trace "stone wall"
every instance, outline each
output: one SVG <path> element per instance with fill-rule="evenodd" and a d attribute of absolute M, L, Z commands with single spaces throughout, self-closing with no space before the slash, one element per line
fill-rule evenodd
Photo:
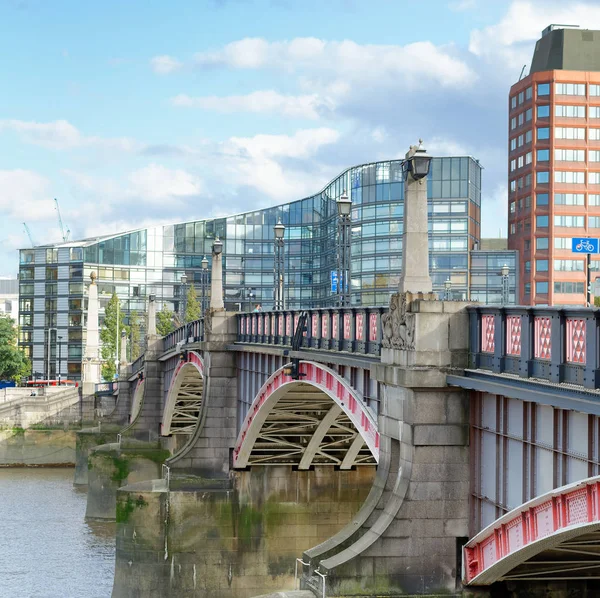
<path fill-rule="evenodd" d="M 30 429 L 24 430 L 19 428 L 0 432 L 0 466 L 73 466 L 75 462 L 76 430 L 61 427 L 53 429 Z"/>
<path fill-rule="evenodd" d="M 242 598 L 283 589 L 293 589 L 296 558 L 307 548 L 326 539 L 350 521 L 368 494 L 374 475 L 374 468 L 367 467 L 352 471 L 336 471 L 330 467 L 318 467 L 313 471 L 296 471 L 282 467 L 255 467 L 250 471 L 235 472 L 230 480 L 211 480 L 189 477 L 172 479 L 170 493 L 163 481 L 147 482 L 119 489 L 117 500 L 117 555 L 113 598 L 138 595 L 148 598 L 190 596 L 212 598 Z"/>

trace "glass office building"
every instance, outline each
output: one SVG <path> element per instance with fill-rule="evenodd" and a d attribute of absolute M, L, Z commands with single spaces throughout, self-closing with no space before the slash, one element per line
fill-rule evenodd
<path fill-rule="evenodd" d="M 232 310 L 249 310 L 252 303 L 261 303 L 264 310 L 272 308 L 274 300 L 274 226 L 280 218 L 285 227 L 284 263 L 285 267 L 284 298 L 286 308 L 319 307 L 335 305 L 336 298 L 331 289 L 332 272 L 337 270 L 337 200 L 346 189 L 352 201 L 351 250 L 351 305 L 385 305 L 396 288 L 401 270 L 404 203 L 402 160 L 366 164 L 347 169 L 315 195 L 286 204 L 229 217 L 147 228 L 110 236 L 20 250 L 19 318 L 20 341 L 32 363 L 34 371 L 45 377 L 79 379 L 85 342 L 86 291 L 91 271 L 97 271 L 101 318 L 107 301 L 116 292 L 123 312 L 145 313 L 148 294 L 155 294 L 159 303 L 179 313 L 184 293 L 183 276 L 200 291 L 202 257 L 206 255 L 210 263 L 211 247 L 216 236 L 223 240 L 223 274 L 226 308 Z M 469 279 L 469 252 L 480 238 L 481 166 L 471 157 L 433 158 L 428 185 L 430 267 L 434 290 L 443 293 L 445 280 L 451 280 L 453 299 L 468 299 Z"/>

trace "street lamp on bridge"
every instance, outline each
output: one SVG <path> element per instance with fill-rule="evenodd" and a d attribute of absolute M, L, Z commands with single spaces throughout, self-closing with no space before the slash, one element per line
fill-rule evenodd
<path fill-rule="evenodd" d="M 207 288 L 208 272 L 208 261 L 205 255 L 201 262 L 201 316 L 204 317 L 205 307 L 205 300 Z"/>
<path fill-rule="evenodd" d="M 504 264 L 501 269 L 502 285 L 501 289 L 502 293 L 501 292 L 502 300 L 502 305 L 507 305 L 509 302 L 510 289 L 509 288 L 509 274 L 510 270 L 508 265 Z"/>
<path fill-rule="evenodd" d="M 285 227 L 279 218 L 278 223 L 274 226 L 275 242 L 274 284 L 275 310 L 280 310 L 284 309 L 284 241 Z"/>
<path fill-rule="evenodd" d="M 350 306 L 350 239 L 351 217 L 352 201 L 344 189 L 342 194 L 337 201 L 338 219 L 338 278 L 337 283 L 338 303 L 339 307 Z"/>
<path fill-rule="evenodd" d="M 184 272 L 181 277 L 180 282 L 181 280 L 181 287 L 182 299 L 180 304 L 181 308 L 181 320 L 182 324 L 185 324 L 186 316 L 186 307 L 187 295 L 186 291 L 187 283 L 187 276 Z"/>

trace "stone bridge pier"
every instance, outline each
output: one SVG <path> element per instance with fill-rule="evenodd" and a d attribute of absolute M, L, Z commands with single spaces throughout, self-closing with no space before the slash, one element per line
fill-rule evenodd
<path fill-rule="evenodd" d="M 460 587 L 460 558 L 462 546 L 468 535 L 469 459 L 468 446 L 468 400 L 465 392 L 446 386 L 446 373 L 465 367 L 468 354 L 468 318 L 463 302 L 434 301 L 431 296 L 407 293 L 392 296 L 389 315 L 385 323 L 381 363 L 373 366 L 375 377 L 383 384 L 383 400 L 378 420 L 381 437 L 381 454 L 376 478 L 369 497 L 350 525 L 324 543 L 303 552 L 304 570 L 303 585 L 320 593 L 324 582 L 327 595 L 342 596 L 409 593 L 418 594 L 449 593 Z"/>

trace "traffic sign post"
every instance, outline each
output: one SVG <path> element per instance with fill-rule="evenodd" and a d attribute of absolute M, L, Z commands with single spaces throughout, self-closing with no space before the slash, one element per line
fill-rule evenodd
<path fill-rule="evenodd" d="M 600 239 L 578 238 L 572 238 L 572 253 L 586 254 L 586 302 L 588 307 L 591 306 L 591 254 L 595 253 L 596 254 L 600 253 Z"/>

